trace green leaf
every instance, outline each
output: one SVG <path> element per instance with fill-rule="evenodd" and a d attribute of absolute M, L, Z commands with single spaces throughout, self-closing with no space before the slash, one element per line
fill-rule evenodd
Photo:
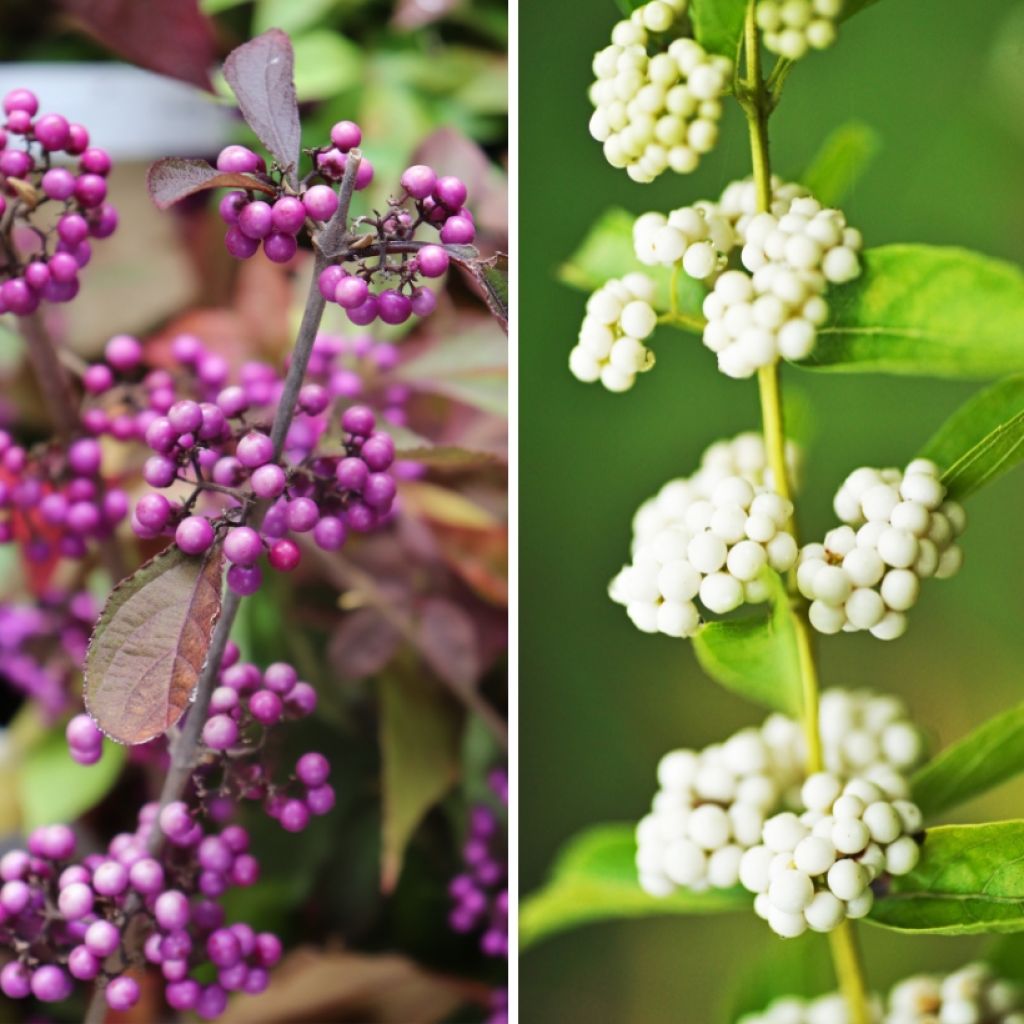
<path fill-rule="evenodd" d="M 187 556 L 173 543 L 113 589 L 95 625 L 86 656 L 84 694 L 87 710 L 105 734 L 121 743 L 140 744 L 161 735 L 179 720 L 189 706 L 209 649 L 215 624 L 220 616 L 223 558 L 219 543 L 203 557 Z"/>
<path fill-rule="evenodd" d="M 1024 927 L 1024 821 L 1017 820 L 977 825 L 940 826 L 927 831 L 920 863 L 909 875 L 892 879 L 890 893 L 876 900 L 869 918 L 873 922 L 896 930 L 948 935 L 1023 931 Z"/>
<path fill-rule="evenodd" d="M 815 353 L 803 365 L 847 372 L 872 372 L 958 378 L 991 377 L 1024 371 L 1024 274 L 1014 265 L 959 248 L 900 244 L 868 249 L 864 254 L 864 272 L 859 279 L 830 290 L 831 321 L 820 329 Z"/>
<path fill-rule="evenodd" d="M 724 55 L 735 61 L 737 59 L 744 28 L 747 5 L 747 0 L 691 0 L 690 13 L 693 23 L 695 37 L 707 51 Z"/>
<path fill-rule="evenodd" d="M 802 182 L 824 206 L 838 206 L 847 196 L 873 160 L 880 147 L 880 140 L 876 131 L 864 122 L 852 121 L 838 127 L 827 137 L 802 177 Z"/>
<path fill-rule="evenodd" d="M 992 788 L 1024 770 L 1024 704 L 992 718 L 946 749 L 916 772 L 912 780 L 913 798 L 927 817 L 936 815 Z"/>
<path fill-rule="evenodd" d="M 656 282 L 657 288 L 654 305 L 659 312 L 669 310 L 670 270 L 662 266 L 651 267 L 640 264 L 635 255 L 632 237 L 632 229 L 636 216 L 620 208 L 613 208 L 606 211 L 591 228 L 586 237 L 567 262 L 559 268 L 559 277 L 565 283 L 588 292 L 595 291 L 607 281 L 639 270 Z M 680 311 L 697 317 L 702 316 L 702 304 L 706 290 L 701 284 L 680 272 L 677 287 Z"/>
<path fill-rule="evenodd" d="M 868 7 L 873 6 L 879 0 L 847 0 L 839 19 L 844 21 Z"/>
<path fill-rule="evenodd" d="M 763 706 L 792 715 L 799 715 L 802 705 L 798 643 L 792 610 L 781 579 L 772 572 L 772 607 L 769 614 L 759 617 L 710 622 L 694 637 L 693 645 L 698 661 L 710 676 L 726 688 Z"/>
<path fill-rule="evenodd" d="M 427 812 L 443 798 L 458 779 L 460 756 L 460 716 L 457 708 L 445 692 L 428 680 L 397 673 L 380 680 L 380 742 L 383 759 L 383 837 L 381 884 L 383 891 L 391 892 L 397 883 L 408 843 Z"/>
<path fill-rule="evenodd" d="M 100 802 L 114 786 L 119 776 L 126 757 L 125 748 L 117 744 L 105 743 L 102 758 L 94 765 L 85 767 L 72 760 L 62 732 L 55 730 L 28 751 L 18 775 L 19 796 L 24 828 L 30 830 L 41 825 L 73 821 Z"/>
<path fill-rule="evenodd" d="M 524 949 L 555 933 L 596 921 L 664 915 L 709 913 L 750 908 L 751 896 L 741 889 L 711 890 L 698 893 L 682 890 L 664 898 L 651 897 L 640 888 L 635 867 L 635 825 L 609 824 L 594 827 L 574 837 L 559 854 L 548 884 L 522 901 L 519 923 L 520 945 Z"/>
<path fill-rule="evenodd" d="M 943 481 L 952 497 L 963 498 L 997 478 L 1024 459 L 1024 374 L 1007 378 L 972 397 L 947 420 L 926 445 L 922 453 L 943 468 Z"/>
<path fill-rule="evenodd" d="M 356 45 L 340 34 L 328 29 L 316 29 L 296 38 L 293 43 L 295 55 L 295 86 L 298 99 L 303 102 L 329 99 L 339 93 L 356 85 L 361 81 L 363 69 L 362 53 Z M 296 8 L 301 8 L 303 4 L 291 4 Z"/>
<path fill-rule="evenodd" d="M 323 23 L 325 15 L 339 4 L 339 0 L 304 0 L 300 3 L 290 0 L 257 0 L 254 9 L 251 31 L 255 36 L 271 28 L 278 28 L 294 36 L 312 26 Z"/>

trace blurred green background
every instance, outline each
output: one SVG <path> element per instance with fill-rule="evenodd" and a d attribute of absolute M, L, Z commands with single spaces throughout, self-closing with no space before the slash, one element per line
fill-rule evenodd
<path fill-rule="evenodd" d="M 739 108 L 727 108 L 722 141 L 693 176 L 664 175 L 652 186 L 640 186 L 609 166 L 588 133 L 590 62 L 621 15 L 611 0 L 579 4 L 526 0 L 520 5 L 521 231 L 520 865 L 522 894 L 538 887 L 559 844 L 590 823 L 639 819 L 654 792 L 654 767 L 664 751 L 716 740 L 762 714 L 703 678 L 686 643 L 639 633 L 604 593 L 627 551 L 632 511 L 668 478 L 690 473 L 708 443 L 758 425 L 756 384 L 726 380 L 697 339 L 664 328 L 653 337 L 659 365 L 624 396 L 575 382 L 565 365 L 581 319 L 584 296 L 556 282 L 556 271 L 606 206 L 667 210 L 719 193 L 726 182 L 750 172 L 746 136 Z M 1024 3 L 995 0 L 969 7 L 956 0 L 884 0 L 842 26 L 838 46 L 801 63 L 791 76 L 771 128 L 774 169 L 784 176 L 798 176 L 833 127 L 857 117 L 880 133 L 882 150 L 844 206 L 850 222 L 863 230 L 868 246 L 904 240 L 961 245 L 1013 260 L 1024 261 Z M 955 580 L 926 587 L 907 636 L 889 645 L 864 636 L 841 636 L 821 645 L 825 685 L 866 685 L 900 694 L 940 746 L 1022 697 L 1024 547 L 1020 534 L 1024 473 L 1017 472 L 970 501 L 965 568 Z M 520 1019 L 536 1024 L 702 1023 L 718 1020 L 742 964 L 779 945 L 762 922 L 743 916 L 598 924 L 550 940 L 522 955 Z M 799 512 L 805 537 L 819 537 L 831 523 L 830 498 L 847 471 L 858 465 L 902 465 L 978 384 L 787 370 L 783 376 L 791 399 L 809 407 L 814 421 Z M 914 969 L 953 967 L 984 947 L 984 939 L 907 938 L 866 926 L 861 928 L 872 983 L 881 988 Z M 959 811 L 958 820 L 1022 816 L 1023 782 L 1017 781 Z M 823 970 L 820 990 L 833 987 Z"/>

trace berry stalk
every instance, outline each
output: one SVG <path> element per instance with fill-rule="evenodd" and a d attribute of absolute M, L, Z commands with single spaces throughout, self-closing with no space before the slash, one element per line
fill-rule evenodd
<path fill-rule="evenodd" d="M 772 188 L 767 123 L 778 96 L 767 89 L 761 70 L 758 27 L 755 18 L 755 0 L 749 0 L 744 33 L 745 73 L 741 84 L 741 104 L 747 116 L 750 138 L 753 172 L 759 211 L 768 212 L 771 206 Z M 851 1024 L 870 1024 L 868 989 L 864 966 L 851 922 L 846 920 L 829 933 L 830 950 L 839 987 L 850 1012 Z M 778 363 L 757 370 L 766 452 L 777 492 L 792 501 L 785 462 L 784 411 Z M 822 769 L 821 741 L 819 730 L 819 681 L 807 622 L 803 610 L 796 609 L 793 617 L 796 634 L 803 701 L 803 723 L 807 746 L 808 775 Z"/>
<path fill-rule="evenodd" d="M 171 763 L 159 799 L 160 811 L 182 797 L 194 772 L 202 746 L 202 735 L 212 694 L 217 684 L 232 628 L 242 603 L 242 597 L 228 587 L 184 727 L 171 747 Z M 298 394 L 307 370 L 326 304 L 318 285 L 319 275 L 330 262 L 319 242 L 315 239 L 316 256 L 302 319 L 294 345 L 282 395 L 272 424 L 270 436 L 274 447 L 274 460 L 279 459 L 297 406 Z M 349 209 L 360 161 L 359 150 L 353 150 L 349 156 L 339 192 L 339 206 L 321 234 L 328 245 L 347 236 Z M 108 1009 L 102 987 L 96 986 L 83 1024 L 102 1024 Z M 263 499 L 254 508 L 248 523 L 258 530 L 272 502 Z M 165 842 L 162 830 L 154 827 L 148 844 L 151 855 L 157 855 Z M 141 899 L 136 899 L 124 909 L 128 917 L 141 906 Z"/>

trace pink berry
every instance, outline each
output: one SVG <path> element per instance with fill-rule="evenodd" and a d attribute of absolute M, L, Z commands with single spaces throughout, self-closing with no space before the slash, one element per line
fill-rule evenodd
<path fill-rule="evenodd" d="M 175 541 L 184 553 L 191 555 L 199 555 L 208 550 L 214 542 L 214 530 L 208 519 L 203 516 L 194 515 L 184 518 L 175 531 Z"/>
<path fill-rule="evenodd" d="M 351 121 L 344 120 L 336 123 L 332 128 L 330 134 L 333 145 L 343 152 L 358 147 L 362 139 L 362 132 L 358 125 Z"/>
<path fill-rule="evenodd" d="M 298 545 L 293 541 L 287 538 L 281 538 L 272 544 L 269 551 L 269 562 L 274 569 L 287 572 L 293 570 L 299 563 L 301 555 Z"/>
<path fill-rule="evenodd" d="M 400 183 L 409 195 L 417 199 L 423 199 L 431 195 L 437 181 L 436 173 L 427 165 L 413 165 L 405 170 L 401 176 Z"/>

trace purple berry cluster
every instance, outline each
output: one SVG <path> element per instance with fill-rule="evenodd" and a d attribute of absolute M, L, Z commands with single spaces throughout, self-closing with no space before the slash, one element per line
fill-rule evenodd
<path fill-rule="evenodd" d="M 113 234 L 119 220 L 115 208 L 106 201 L 111 159 L 103 149 L 90 147 L 88 131 L 57 113 L 38 115 L 39 101 L 28 89 L 15 89 L 3 98 L 4 123 L 0 130 L 0 234 L 5 242 L 0 248 L 0 311 L 27 317 L 36 310 L 42 300 L 65 303 L 75 297 L 79 288 L 78 273 L 91 259 L 90 239 L 103 239 Z"/>
<path fill-rule="evenodd" d="M 0 602 L 0 675 L 6 683 L 35 703 L 45 720 L 52 721 L 60 716 L 68 706 L 71 687 L 83 661 L 87 644 L 98 610 L 92 595 L 85 591 L 70 593 L 52 589 L 40 596 L 35 603 Z"/>
<path fill-rule="evenodd" d="M 404 324 L 412 315 L 427 316 L 435 309 L 436 295 L 421 282 L 443 276 L 450 262 L 445 245 L 469 245 L 476 234 L 473 214 L 466 208 L 467 190 L 465 183 L 455 176 L 439 176 L 429 165 L 414 165 L 402 172 L 399 195 L 390 199 L 385 211 L 354 219 L 353 228 L 364 232 L 354 244 L 320 274 L 318 282 L 323 298 L 344 308 L 351 322 L 362 327 L 378 320 L 388 324 Z M 264 157 L 241 145 L 230 145 L 218 155 L 217 168 L 223 172 L 253 175 L 273 196 L 256 189 L 230 191 L 220 201 L 219 212 L 228 229 L 224 241 L 230 254 L 239 259 L 251 258 L 262 247 L 267 259 L 284 264 L 293 258 L 304 229 L 314 241 L 319 230 L 333 217 L 341 202 L 335 186 L 343 178 L 350 153 L 360 145 L 363 131 L 352 121 L 340 121 L 331 128 L 331 145 L 310 151 L 314 167 L 293 191 L 279 174 L 269 175 Z M 361 154 L 354 184 L 357 191 L 365 188 L 373 180 L 373 165 Z M 416 241 L 417 230 L 425 224 L 438 232 L 441 245 Z"/>
<path fill-rule="evenodd" d="M 7 432 L 0 431 L 0 464 L 9 476 L 7 480 L 0 478 L 0 544 L 25 539 L 25 552 L 29 560 L 39 562 L 57 555 L 72 558 L 85 557 L 89 542 L 108 538 L 128 514 L 129 500 L 123 489 L 106 486 L 101 474 L 102 452 L 98 439 L 81 436 L 66 445 L 58 443 L 29 450 L 15 442 Z"/>
<path fill-rule="evenodd" d="M 281 957 L 281 943 L 272 933 L 257 934 L 244 922 L 226 926 L 224 910 L 216 899 L 231 887 L 253 885 L 259 877 L 258 863 L 248 851 L 249 834 L 237 824 L 209 832 L 182 804 L 172 803 L 161 809 L 149 803 L 140 810 L 136 831 L 115 835 L 105 853 L 94 853 L 75 861 L 76 836 L 67 825 L 45 826 L 30 834 L 26 850 L 12 850 L 0 859 L 0 939 L 15 955 L 0 971 L 0 991 L 14 1001 L 33 996 L 41 1002 L 59 1002 L 71 996 L 75 981 L 102 983 L 107 1004 L 113 1010 L 126 1011 L 137 1003 L 141 990 L 125 939 L 129 929 L 141 926 L 145 931 L 144 957 L 162 971 L 166 1001 L 173 1010 L 190 1010 L 209 1021 L 225 1011 L 229 991 L 257 994 L 266 988 L 269 970 Z M 159 859 L 149 851 L 156 831 L 165 846 Z M 216 979 L 203 984 L 194 975 L 211 976 Z"/>
<path fill-rule="evenodd" d="M 211 814 L 222 808 L 229 810 L 243 800 L 261 800 L 266 813 L 289 832 L 302 832 L 312 816 L 326 815 L 335 804 L 335 792 L 329 781 L 330 763 L 323 754 L 308 751 L 299 758 L 292 773 L 283 781 L 275 781 L 273 767 L 265 757 L 267 731 L 285 720 L 307 717 L 316 707 L 316 692 L 310 684 L 299 679 L 295 668 L 284 662 L 273 663 L 262 671 L 254 664 L 237 661 L 237 648 L 231 646 L 210 701 L 209 714 L 202 731 L 203 743 L 213 754 L 201 777 L 202 791 L 209 796 Z"/>
<path fill-rule="evenodd" d="M 139 499 L 130 519 L 134 532 L 145 539 L 171 534 L 182 550 L 195 556 L 206 552 L 220 536 L 229 562 L 228 585 L 240 595 L 254 594 L 262 582 L 261 558 L 277 571 L 291 571 L 300 561 L 300 548 L 292 535 L 309 534 L 320 548 L 331 551 L 341 548 L 350 532 L 366 533 L 388 522 L 396 494 L 394 442 L 388 433 L 377 430 L 376 414 L 365 405 L 348 405 L 347 395 L 359 390 L 362 381 L 350 371 L 336 373 L 329 368 L 341 349 L 324 341 L 313 353 L 323 384 L 312 376 L 299 392 L 296 412 L 279 459 L 267 430 L 271 415 L 282 394 L 283 380 L 277 370 L 265 363 L 248 362 L 241 369 L 239 384 L 228 384 L 229 366 L 193 335 L 180 335 L 172 343 L 172 356 L 185 372 L 176 378 L 164 370 L 150 370 L 130 393 L 137 411 L 111 417 L 101 405 L 83 415 L 89 430 L 142 438 L 151 452 L 143 467 L 143 478 L 155 490 Z M 96 396 L 115 387 L 115 373 L 134 374 L 141 364 L 141 346 L 123 336 L 108 343 L 105 363 L 91 366 L 84 376 L 87 389 Z M 246 523 L 256 502 L 270 503 L 259 530 Z M 160 493 L 173 487 L 186 494 L 182 499 Z M 340 445 L 330 438 L 340 426 Z"/>
<path fill-rule="evenodd" d="M 468 835 L 463 848 L 464 871 L 450 882 L 449 891 L 453 904 L 449 917 L 450 926 L 459 933 L 482 931 L 480 948 L 488 957 L 508 957 L 508 893 L 507 840 L 496 813 L 486 804 L 478 804 L 471 809 Z M 507 807 L 508 791 L 507 771 L 501 769 L 491 772 L 489 779 L 491 789 L 503 804 Z"/>

